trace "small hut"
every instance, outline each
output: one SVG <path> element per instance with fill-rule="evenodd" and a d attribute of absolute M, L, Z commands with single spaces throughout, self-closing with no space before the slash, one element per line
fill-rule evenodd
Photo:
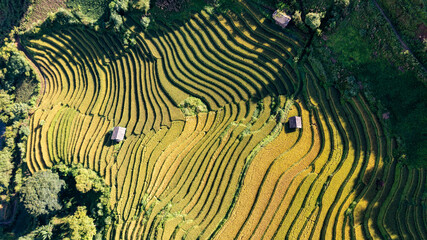
<path fill-rule="evenodd" d="M 297 128 L 301 129 L 302 127 L 302 122 L 301 117 L 297 116 L 294 116 L 289 118 L 289 126 L 291 129 L 295 129 Z"/>
<path fill-rule="evenodd" d="M 383 188 L 385 184 L 384 181 L 378 178 L 377 177 L 376 184 L 376 190 L 379 190 Z"/>
<path fill-rule="evenodd" d="M 291 20 L 291 16 L 287 15 L 285 11 L 280 10 L 276 10 L 273 14 L 272 16 L 276 23 L 277 24 L 283 28 L 284 28 L 288 25 Z"/>
<path fill-rule="evenodd" d="M 119 142 L 123 140 L 125 135 L 126 129 L 127 128 L 121 127 L 114 127 L 113 134 L 112 132 L 111 140 L 113 140 L 117 142 Z"/>

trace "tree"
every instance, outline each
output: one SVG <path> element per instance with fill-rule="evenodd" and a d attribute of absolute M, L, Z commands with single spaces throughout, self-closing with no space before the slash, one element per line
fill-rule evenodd
<path fill-rule="evenodd" d="M 7 91 L 15 91 L 15 85 L 20 81 L 31 76 L 32 74 L 31 68 L 27 60 L 20 53 L 15 50 L 13 50 L 10 55 L 6 62 L 7 63 L 7 67 L 1 70 L 2 72 L 0 79 L 2 79 L 1 84 L 2 88 Z"/>
<path fill-rule="evenodd" d="M 110 14 L 111 14 L 115 13 L 120 15 L 123 16 L 126 11 L 127 13 L 129 5 L 129 1 L 127 0 L 114 0 L 109 3 Z"/>
<path fill-rule="evenodd" d="M 7 71 L 12 77 L 16 77 L 21 75 L 24 74 L 28 76 L 30 75 L 30 72 L 31 68 L 27 61 L 26 60 L 21 54 L 17 53 L 14 52 L 9 59 Z"/>
<path fill-rule="evenodd" d="M 143 18 L 142 16 L 140 23 L 141 21 L 141 23 L 145 30 L 146 29 L 147 29 L 151 21 L 149 17 L 145 16 Z"/>
<path fill-rule="evenodd" d="M 1 151 L 0 152 L 0 193 L 4 192 L 8 187 L 10 182 L 13 166 L 12 161 L 11 163 L 12 157 L 12 155 L 10 149 L 6 147 Z"/>
<path fill-rule="evenodd" d="M 293 15 L 292 18 L 296 25 L 297 24 L 302 24 L 302 19 L 301 12 L 300 10 L 296 10 Z"/>
<path fill-rule="evenodd" d="M 93 188 L 98 177 L 97 173 L 92 170 L 84 168 L 79 168 L 76 172 L 75 178 L 77 191 L 78 190 L 82 193 L 86 193 L 90 191 Z"/>
<path fill-rule="evenodd" d="M 42 226 L 35 230 L 35 234 L 37 238 L 37 239 L 44 240 L 49 240 L 53 238 L 53 225 L 50 223 L 47 225 Z"/>
<path fill-rule="evenodd" d="M 123 17 L 116 12 L 112 12 L 110 16 L 110 20 L 113 24 L 113 27 L 116 32 L 119 32 L 122 27 L 123 23 Z"/>
<path fill-rule="evenodd" d="M 10 110 L 9 114 L 11 119 L 15 120 L 19 120 L 24 119 L 28 116 L 28 112 L 31 108 L 32 107 L 25 103 L 14 103 L 14 104 L 10 106 Z"/>
<path fill-rule="evenodd" d="M 32 215 L 37 217 L 38 216 L 51 213 L 52 212 L 61 209 L 61 205 L 58 201 L 58 195 L 65 183 L 63 180 L 60 180 L 58 174 L 54 173 L 50 170 L 36 172 L 33 176 L 29 177 L 22 187 L 21 192 L 20 199 L 27 211 Z"/>
<path fill-rule="evenodd" d="M 179 106 L 179 107 L 186 116 L 192 116 L 197 114 L 201 112 L 206 112 L 208 111 L 207 107 L 202 101 L 202 100 L 195 97 L 189 97 L 183 101 Z"/>
<path fill-rule="evenodd" d="M 350 0 L 337 0 L 335 1 L 338 6 L 343 7 L 345 8 L 349 6 L 350 2 Z"/>
<path fill-rule="evenodd" d="M 324 13 L 315 13 L 311 12 L 307 14 L 306 13 L 305 23 L 313 30 L 317 29 L 321 24 L 321 20 L 324 16 Z"/>
<path fill-rule="evenodd" d="M 129 10 L 128 9 L 129 1 L 127 0 L 114 0 L 109 3 L 110 14 L 110 21 L 113 25 L 113 29 L 117 32 L 121 32 L 123 25 L 123 17 L 124 13 Z"/>
<path fill-rule="evenodd" d="M 0 114 L 0 121 L 4 122 L 2 123 L 7 123 L 9 120 L 9 114 L 6 113 L 10 110 L 9 109 L 13 103 L 12 99 L 11 101 L 11 96 L 4 91 L 5 90 L 0 90 L 0 112 L 3 114 Z"/>
<path fill-rule="evenodd" d="M 138 10 L 144 11 L 145 13 L 149 10 L 150 6 L 150 0 L 135 0 L 133 5 L 133 9 L 134 8 Z"/>
<path fill-rule="evenodd" d="M 77 210 L 73 215 L 66 218 L 66 223 L 69 229 L 68 233 L 71 240 L 92 240 L 96 233 L 96 228 L 94 223 L 94 219 L 90 218 L 92 217 L 87 216 L 87 212 L 86 207 L 79 206 Z"/>

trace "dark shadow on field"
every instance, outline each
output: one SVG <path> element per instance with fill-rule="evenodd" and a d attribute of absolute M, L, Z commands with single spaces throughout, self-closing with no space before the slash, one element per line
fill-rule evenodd
<path fill-rule="evenodd" d="M 248 66 L 256 71 L 258 75 L 267 78 L 264 72 L 270 70 L 270 65 L 274 65 L 279 71 L 275 72 L 273 81 L 278 82 L 274 85 L 262 87 L 266 89 L 260 89 L 262 95 L 257 97 L 262 98 L 271 93 L 275 95 L 284 95 L 291 94 L 296 90 L 296 86 L 292 86 L 290 78 L 298 79 L 298 73 L 294 68 L 293 63 L 289 58 L 281 65 L 273 61 L 274 59 L 281 58 L 280 52 L 285 51 L 280 45 L 274 44 L 273 48 L 269 47 L 261 47 L 247 39 L 243 41 L 256 45 L 256 49 L 246 46 L 244 42 L 240 42 L 235 39 L 243 39 L 247 38 L 236 31 L 229 31 L 219 22 L 217 18 L 209 16 L 200 16 L 202 22 L 195 20 L 198 24 L 194 25 L 189 23 L 185 20 L 169 22 L 165 20 L 160 20 L 153 24 L 153 28 L 148 30 L 149 35 L 154 37 L 167 38 L 170 33 L 179 29 L 190 29 L 197 37 L 186 36 L 197 44 L 199 48 L 203 49 L 205 45 L 203 40 L 213 43 L 213 48 L 218 48 L 219 55 L 223 54 L 219 48 L 222 44 L 227 50 L 228 54 L 232 55 L 231 60 L 240 64 L 245 64 L 240 58 L 247 58 L 254 63 Z M 219 31 L 225 33 L 225 35 L 218 34 L 211 26 L 211 24 L 217 26 Z M 204 32 L 205 28 L 210 30 L 204 35 L 198 33 L 203 30 Z M 213 40 L 212 34 L 214 34 L 220 40 Z M 239 49 L 241 49 L 244 55 L 239 55 Z M 236 27 L 236 29 L 245 28 L 247 27 Z M 205 18 L 208 23 L 204 24 Z M 284 87 L 283 81 L 287 82 Z M 216 49 L 211 49 L 207 51 L 213 51 Z M 274 89 L 273 92 L 267 89 Z M 248 51 L 251 56 L 247 55 Z M 230 57 L 223 55 L 227 58 Z"/>
<path fill-rule="evenodd" d="M 1 239 L 17 239 L 27 234 L 33 230 L 38 224 L 35 218 L 34 218 L 27 212 L 22 204 L 15 198 L 11 207 L 13 207 L 13 212 L 8 220 L 4 222 L 1 222 L 0 227 L 3 233 L 0 236 Z M 44 223 L 42 217 L 40 217 L 40 221 Z"/>
<path fill-rule="evenodd" d="M 107 147 L 109 147 L 113 145 L 115 145 L 115 143 L 112 139 L 111 141 L 112 131 L 113 130 L 111 130 L 107 132 L 104 137 L 103 145 Z"/>
<path fill-rule="evenodd" d="M 254 64 L 247 67 L 253 68 L 260 77 L 262 78 L 244 79 L 248 82 L 252 82 L 254 85 L 258 83 L 261 87 L 257 89 L 257 94 L 251 96 L 255 102 L 262 99 L 268 95 L 288 95 L 293 94 L 294 88 L 291 84 L 291 80 L 287 77 L 285 71 L 283 70 L 276 75 L 275 78 L 265 81 L 266 76 L 265 73 L 266 70 L 258 70 L 257 68 L 262 65 L 266 69 L 268 69 L 267 65 L 270 64 L 264 57 L 258 56 L 255 60 Z M 185 26 L 186 23 L 182 21 L 176 21 L 176 22 L 167 24 L 163 22 L 158 24 L 159 28 L 155 30 L 153 29 L 148 30 L 148 35 L 154 38 L 163 38 L 169 39 L 168 34 L 173 31 Z M 197 42 L 196 41 L 203 36 L 199 36 L 196 38 L 192 38 L 188 36 L 193 41 L 196 43 L 199 43 L 198 47 L 203 49 L 205 45 L 203 41 Z M 224 37 L 226 37 L 225 41 L 232 41 L 232 38 L 238 36 L 233 33 L 230 33 Z M 239 75 L 246 70 L 240 67 L 242 66 L 236 67 L 230 64 L 229 65 L 232 69 L 234 68 L 239 70 L 238 73 Z M 243 66 L 243 63 L 238 58 L 232 58 L 230 62 L 236 62 Z M 236 74 L 232 71 L 228 71 L 228 70 L 224 72 L 229 75 Z M 223 55 L 223 53 L 218 49 L 218 55 Z M 231 55 L 239 56 L 235 52 L 231 52 Z M 207 41 L 213 42 L 211 38 L 207 39 Z M 255 73 L 251 73 L 250 76 L 256 76 Z M 224 55 L 225 58 L 229 58 L 228 56 Z M 196 53 L 199 49 L 195 49 Z M 210 50 L 207 51 L 216 50 L 214 49 Z M 221 59 L 217 60 L 221 62 Z M 216 84 L 220 84 L 218 81 Z"/>
<path fill-rule="evenodd" d="M 298 131 L 300 131 L 303 129 L 290 128 L 289 123 L 290 122 L 286 122 L 284 125 L 284 129 L 285 133 L 290 133 Z"/>
<path fill-rule="evenodd" d="M 413 195 L 415 194 L 410 190 L 404 195 L 405 191 L 406 183 L 411 184 L 407 182 L 410 170 L 407 165 L 395 159 L 391 161 L 385 161 L 383 166 L 375 168 L 373 165 L 368 169 L 361 171 L 358 176 L 353 182 L 356 195 L 356 199 L 357 205 L 351 204 L 353 213 L 351 218 L 347 218 L 350 222 L 353 229 L 360 224 L 367 226 L 369 221 L 375 223 L 369 228 L 374 230 L 377 235 L 385 239 L 390 238 L 390 235 L 399 236 L 400 240 L 410 237 L 409 232 L 408 225 L 415 226 L 415 219 L 405 216 L 405 208 L 411 208 L 411 214 L 416 214 L 413 212 L 420 211 L 417 216 L 422 216 L 422 198 Z M 359 208 L 358 215 L 354 210 L 362 202 L 368 202 L 367 207 L 361 212 Z M 413 182 L 419 183 L 419 175 L 415 175 Z M 366 237 L 366 231 L 367 227 L 364 227 L 364 233 Z M 397 183 L 400 187 L 393 189 Z M 384 216 L 379 215 L 383 210 Z M 370 236 L 372 236 L 372 230 L 370 230 Z M 415 189 L 415 187 L 411 187 L 410 189 Z M 396 221 L 399 217 L 400 221 Z M 363 168 L 367 167 L 364 164 Z M 398 169 L 400 167 L 400 174 Z M 391 195 L 394 196 L 390 199 Z M 356 222 L 357 219 L 361 220 Z"/>

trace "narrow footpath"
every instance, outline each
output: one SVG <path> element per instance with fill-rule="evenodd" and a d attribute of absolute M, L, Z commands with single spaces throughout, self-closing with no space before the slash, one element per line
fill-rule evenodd
<path fill-rule="evenodd" d="M 401 45 L 403 49 L 407 50 L 416 60 L 422 67 L 425 72 L 427 72 L 427 70 L 426 68 L 413 53 L 411 50 L 403 40 L 401 36 L 397 31 L 395 27 L 392 23 L 391 21 L 384 12 L 383 10 L 376 0 L 372 0 L 372 1 L 389 24 Z"/>

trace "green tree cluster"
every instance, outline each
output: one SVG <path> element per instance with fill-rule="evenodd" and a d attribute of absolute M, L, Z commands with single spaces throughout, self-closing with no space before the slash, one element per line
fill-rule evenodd
<path fill-rule="evenodd" d="M 4 146 L 0 153 L 0 193 L 4 193 L 8 190 L 12 178 L 12 174 L 14 166 L 19 166 L 19 165 L 25 157 L 26 151 L 26 143 L 29 132 L 27 116 L 31 106 L 25 103 L 15 103 L 13 100 L 13 96 L 2 90 L 0 90 L 0 120 L 5 126 L 5 131 L 0 141 L 0 145 Z M 23 172 L 16 170 L 15 179 L 20 179 L 20 174 Z M 15 184 L 15 188 L 19 188 L 21 184 Z"/>
<path fill-rule="evenodd" d="M 49 20 L 48 23 L 55 25 L 62 25 L 75 24 L 80 22 L 76 15 L 65 9 L 61 8 L 55 13 L 53 13 L 49 15 L 48 20 Z"/>
<path fill-rule="evenodd" d="M 71 8 L 76 14 L 81 16 L 81 19 L 85 22 L 95 22 L 99 20 L 104 14 L 108 6 L 108 3 L 112 1 L 110 0 L 67 0 L 66 3 L 68 8 Z"/>
<path fill-rule="evenodd" d="M 43 238 L 50 239 L 67 239 L 71 240 L 84 239 L 102 238 L 112 221 L 114 216 L 109 205 L 110 189 L 105 183 L 103 179 L 95 171 L 85 168 L 81 165 L 73 165 L 57 164 L 51 169 L 37 172 L 26 180 L 20 192 L 20 199 L 27 212 L 37 220 L 42 220 L 50 224 L 39 226 L 33 230 L 31 230 L 20 239 L 39 239 Z"/>
<path fill-rule="evenodd" d="M 64 164 L 59 164 L 53 167 L 54 171 L 58 172 L 61 178 L 66 180 L 67 184 L 67 188 L 65 192 L 63 201 L 66 208 L 73 209 L 77 206 L 86 206 L 91 216 L 94 220 L 97 227 L 99 225 L 98 232 L 102 232 L 104 228 L 111 224 L 112 220 L 112 212 L 109 206 L 110 188 L 105 184 L 104 179 L 99 176 L 95 171 L 85 168 L 81 165 L 68 166 Z"/>
<path fill-rule="evenodd" d="M 125 32 L 126 30 L 123 25 L 124 20 L 124 16 L 127 12 L 131 10 L 135 10 L 143 13 L 146 14 L 150 7 L 150 1 L 148 0 L 114 0 L 110 2 L 109 7 L 109 11 L 110 17 L 109 21 L 112 25 L 115 32 Z"/>
<path fill-rule="evenodd" d="M 6 127 L 0 142 L 2 149 L 0 152 L 0 194 L 13 189 L 8 189 L 12 180 L 12 173 L 15 166 L 15 189 L 19 189 L 22 182 L 22 172 L 25 167 L 22 163 L 26 153 L 26 141 L 30 132 L 28 126 L 28 113 L 35 104 L 38 93 L 38 81 L 35 73 L 28 61 L 18 50 L 13 42 L 7 40 L 4 45 L 0 47 L 0 120 Z"/>

